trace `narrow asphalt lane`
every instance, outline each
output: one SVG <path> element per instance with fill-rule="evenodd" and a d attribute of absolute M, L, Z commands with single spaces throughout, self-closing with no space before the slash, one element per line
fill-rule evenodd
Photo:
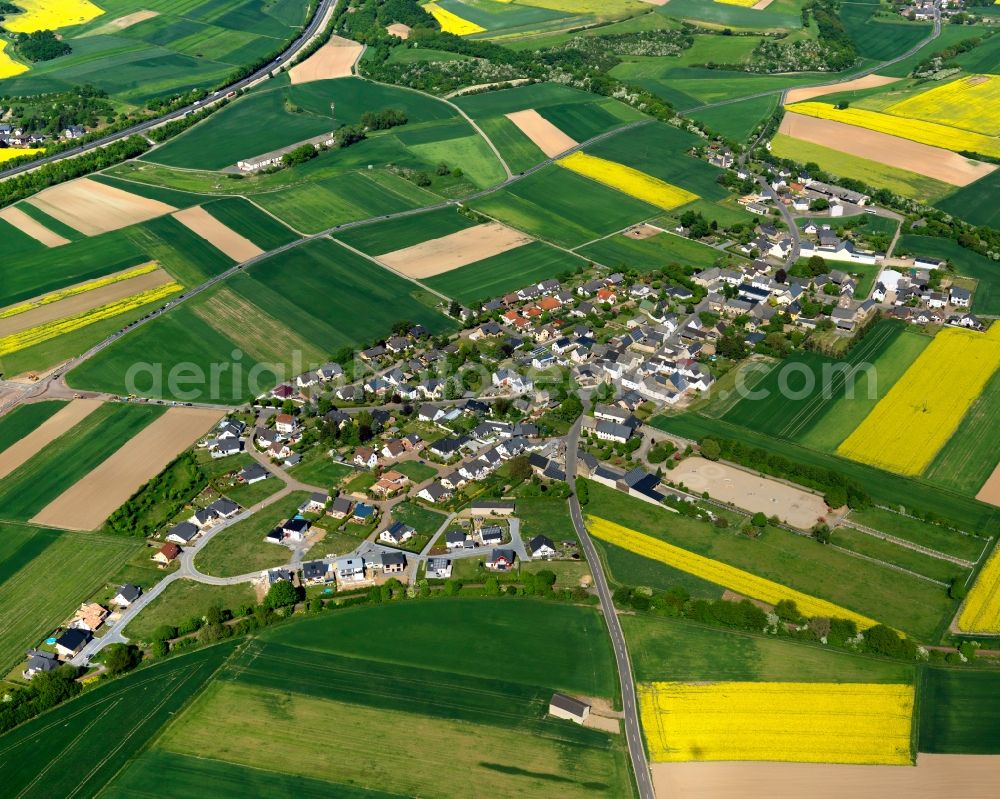
<path fill-rule="evenodd" d="M 640 799 L 657 799 L 653 787 L 639 720 L 636 692 L 627 645 L 613 602 L 611 594 L 603 569 L 603 565 L 586 529 L 575 489 L 576 457 L 581 422 L 579 419 L 566 437 L 566 478 L 571 490 L 571 496 L 568 502 L 572 520 L 592 572 L 604 617 L 610 632 L 620 680 L 628 749 L 639 792 Z"/>

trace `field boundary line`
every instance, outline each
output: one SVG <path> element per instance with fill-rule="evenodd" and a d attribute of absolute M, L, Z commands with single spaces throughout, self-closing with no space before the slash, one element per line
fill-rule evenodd
<path fill-rule="evenodd" d="M 889 506 L 875 504 L 874 507 L 906 518 L 926 524 L 933 524 L 917 517 Z M 981 537 L 957 528 L 953 531 L 965 536 L 976 538 Z M 992 540 L 993 536 L 987 536 L 988 542 Z"/>
<path fill-rule="evenodd" d="M 240 197 L 262 212 L 281 224 L 289 230 L 304 239 L 309 234 L 299 231 L 290 224 L 259 204 L 248 196 L 242 195 L 231 195 L 229 196 Z"/>
<path fill-rule="evenodd" d="M 974 567 L 975 563 L 915 543 L 865 526 L 858 523 L 845 520 L 840 525 L 859 531 L 872 537 L 881 539 L 897 545 L 926 555 L 935 558 L 946 561 L 968 568 Z"/>
<path fill-rule="evenodd" d="M 429 292 L 446 302 L 450 302 L 453 298 L 447 296 L 440 292 L 425 285 L 415 278 L 406 275 L 390 267 L 379 261 L 373 256 L 367 254 L 338 239 L 331 235 L 326 236 L 338 245 L 343 247 L 349 251 L 375 264 L 379 267 L 407 281 L 412 283 Z"/>
<path fill-rule="evenodd" d="M 893 570 L 934 584 L 948 589 L 948 584 L 934 579 L 889 562 L 880 559 L 865 555 L 835 544 L 830 544 L 831 547 L 846 554 Z"/>

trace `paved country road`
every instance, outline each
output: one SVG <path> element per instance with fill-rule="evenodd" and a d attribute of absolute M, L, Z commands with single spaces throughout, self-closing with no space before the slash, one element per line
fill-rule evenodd
<path fill-rule="evenodd" d="M 593 575 L 603 614 L 609 629 L 620 679 L 627 745 L 638 788 L 640 799 L 656 799 L 644 746 L 638 712 L 636 692 L 627 645 L 613 602 L 611 594 L 603 569 L 603 565 L 586 529 L 575 489 L 576 459 L 579 433 L 582 419 L 577 421 L 566 437 L 566 478 L 571 490 L 571 496 L 568 501 L 572 520 Z"/>

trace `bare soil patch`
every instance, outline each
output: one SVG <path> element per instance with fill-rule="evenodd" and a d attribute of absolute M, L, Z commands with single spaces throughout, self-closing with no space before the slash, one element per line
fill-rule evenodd
<path fill-rule="evenodd" d="M 33 521 L 44 525 L 76 530 L 93 530 L 148 480 L 160 472 L 183 450 L 190 446 L 222 418 L 222 410 L 176 407 L 170 409 L 146 427 L 87 475 L 70 487 L 37 514 Z"/>
<path fill-rule="evenodd" d="M 144 10 L 140 10 L 115 19 L 84 34 L 83 37 L 98 35 L 115 33 L 152 18 L 159 16 L 160 11 Z"/>
<path fill-rule="evenodd" d="M 50 230 L 17 207 L 12 206 L 0 210 L 0 218 L 7 222 L 24 233 L 48 247 L 56 247 L 69 243 L 68 239 Z"/>
<path fill-rule="evenodd" d="M 888 796 L 904 796 L 908 799 L 937 799 L 956 790 L 968 799 L 988 799 L 996 795 L 996 776 L 1000 767 L 1000 757 L 977 755 L 935 755 L 920 753 L 915 767 L 895 766 L 874 766 L 763 762 L 720 762 L 654 763 L 651 768 L 656 796 L 662 799 L 681 797 L 688 799 L 799 799 L 806 797 L 813 799 L 882 799 Z"/>
<path fill-rule="evenodd" d="M 394 35 L 404 40 L 408 39 L 412 30 L 411 27 L 402 23 L 393 23 L 385 27 L 388 34 Z"/>
<path fill-rule="evenodd" d="M 968 159 L 954 152 L 832 120 L 820 119 L 786 111 L 779 129 L 781 133 L 856 156 L 937 179 L 955 186 L 965 186 L 992 172 L 997 166 Z"/>
<path fill-rule="evenodd" d="M 496 222 L 479 225 L 413 246 L 378 256 L 377 261 L 409 277 L 422 278 L 438 275 L 530 243 L 533 239 L 528 235 Z"/>
<path fill-rule="evenodd" d="M 751 10 L 763 10 L 767 8 L 774 0 L 759 0 L 755 5 L 751 6 Z"/>
<path fill-rule="evenodd" d="M 897 82 L 900 78 L 871 74 L 853 80 L 826 86 L 802 87 L 789 90 L 786 96 L 785 103 L 790 104 L 807 100 L 834 93 L 872 88 Z"/>
<path fill-rule="evenodd" d="M 4 478 L 41 451 L 52 442 L 101 406 L 101 401 L 80 399 L 72 401 L 46 420 L 41 425 L 26 436 L 0 453 L 0 479 Z"/>
<path fill-rule="evenodd" d="M 647 223 L 643 223 L 632 227 L 624 231 L 624 235 L 632 239 L 639 240 L 647 239 L 665 232 L 663 230 Z"/>
<path fill-rule="evenodd" d="M 54 218 L 88 236 L 97 235 L 151 219 L 175 211 L 174 207 L 162 202 L 146 198 L 85 178 L 79 178 L 44 190 L 27 201 Z"/>
<path fill-rule="evenodd" d="M 698 494 L 707 491 L 711 497 L 717 500 L 730 503 L 751 513 L 764 512 L 768 517 L 775 515 L 784 522 L 799 529 L 810 529 L 821 519 L 829 515 L 826 505 L 822 498 L 814 494 L 771 479 L 762 477 L 726 464 L 715 462 L 696 456 L 683 460 L 671 471 L 669 478 L 676 483 L 684 483 L 691 493 Z"/>
<path fill-rule="evenodd" d="M 288 72 L 292 85 L 313 81 L 351 76 L 354 65 L 364 49 L 359 43 L 335 35 L 304 61 L 291 68 Z"/>
<path fill-rule="evenodd" d="M 534 143 L 538 146 L 547 157 L 553 157 L 575 146 L 578 142 L 563 132 L 533 109 L 528 109 L 506 114 L 507 118 L 511 121 Z"/>
<path fill-rule="evenodd" d="M 982 486 L 976 496 L 977 500 L 999 507 L 1000 507 L 1000 465 L 999 463 L 990 476 Z"/>
<path fill-rule="evenodd" d="M 197 235 L 204 239 L 231 258 L 240 263 L 262 254 L 263 250 L 251 241 L 220 222 L 200 206 L 196 206 L 176 212 L 171 215 Z"/>
<path fill-rule="evenodd" d="M 172 282 L 172 277 L 161 268 L 152 272 L 69 297 L 8 317 L 0 319 L 0 337 L 10 335 L 40 325 L 87 311 L 105 304 Z"/>
<path fill-rule="evenodd" d="M 657 6 L 663 6 L 667 4 L 670 0 L 642 0 L 642 2 Z M 770 0 L 767 1 L 770 2 Z"/>

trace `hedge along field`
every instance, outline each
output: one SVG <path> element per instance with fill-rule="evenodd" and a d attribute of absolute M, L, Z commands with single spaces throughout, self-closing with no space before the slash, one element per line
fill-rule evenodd
<path fill-rule="evenodd" d="M 719 200 L 728 196 L 728 192 L 716 181 L 723 172 L 702 160 L 688 155 L 687 150 L 701 142 L 694 135 L 662 123 L 655 123 L 636 127 L 606 139 L 587 148 L 587 152 L 596 156 L 625 164 L 669 183 L 682 187 L 707 200 Z"/>
<path fill-rule="evenodd" d="M 445 104 L 415 92 L 371 83 L 359 78 L 341 78 L 294 85 L 282 85 L 248 94 L 148 154 L 145 160 L 166 165 L 200 169 L 222 169 L 243 158 L 257 155 L 331 131 L 336 127 L 359 122 L 364 112 L 392 107 L 405 112 L 411 124 L 457 117 L 456 112 Z M 331 103 L 335 104 L 336 121 L 331 116 Z M 268 120 L 268 125 L 261 125 L 261 120 Z"/>
<path fill-rule="evenodd" d="M 455 208 L 444 208 L 353 228 L 336 233 L 336 239 L 351 247 L 373 256 L 380 255 L 410 247 L 428 240 L 439 238 L 475 226 L 476 222 L 461 214 Z"/>
<path fill-rule="evenodd" d="M 710 267 L 726 254 L 708 246 L 670 233 L 665 232 L 645 239 L 634 239 L 624 235 L 616 234 L 579 249 L 579 254 L 611 268 L 631 268 L 644 271 L 662 268 L 666 264 L 675 263 L 703 268 Z"/>
<path fill-rule="evenodd" d="M 321 180 L 301 183 L 286 189 L 254 195 L 254 201 L 302 233 L 315 233 L 347 223 L 381 216 L 440 202 L 440 198 L 404 179 L 387 173 L 374 180 L 365 172 L 353 172 Z"/>
<path fill-rule="evenodd" d="M 0 778 L 10 796 L 26 795 L 44 778 L 46 793 L 53 796 L 94 796 L 173 719 L 202 688 L 234 649 L 236 642 L 228 641 L 192 653 L 180 655 L 135 671 L 120 678 L 100 684 L 82 695 L 22 725 L 0 738 Z"/>
<path fill-rule="evenodd" d="M 561 246 L 573 248 L 656 215 L 660 209 L 559 167 L 551 165 L 505 188 L 470 203 L 473 209 Z"/>
<path fill-rule="evenodd" d="M 920 719 L 918 737 L 918 751 L 932 753 L 977 754 L 1000 754 L 1000 674 L 995 672 L 923 668 L 920 688 Z"/>
<path fill-rule="evenodd" d="M 713 628 L 685 620 L 645 615 L 623 615 L 620 620 L 628 643 L 636 679 L 643 682 L 660 680 L 695 681 L 722 681 L 739 680 L 868 683 L 914 683 L 916 668 L 911 664 L 870 657 L 737 630 Z"/>
<path fill-rule="evenodd" d="M 539 664 L 544 663 L 544 682 L 554 688 L 617 700 L 617 677 L 610 645 L 601 616 L 594 609 L 527 600 L 514 602 L 502 599 L 449 599 L 427 603 L 397 603 L 369 608 L 360 608 L 270 630 L 262 636 L 263 640 L 314 651 L 353 656 L 487 679 L 499 679 L 530 685 L 539 684 Z M 372 624 L 377 624 L 383 634 L 371 636 Z M 508 656 L 516 641 L 517 658 Z M 559 639 L 560 647 L 552 648 L 551 641 Z"/>
<path fill-rule="evenodd" d="M 826 147 L 790 137 L 779 133 L 772 140 L 772 152 L 779 157 L 791 159 L 802 163 L 815 162 L 825 171 L 837 176 L 857 179 L 867 184 L 886 188 L 905 197 L 933 202 L 944 208 L 945 202 L 937 202 L 955 191 L 955 187 L 935 179 L 866 159 L 860 158 Z M 959 193 L 969 192 L 971 188 L 983 184 L 983 180 L 990 180 L 986 178 L 961 189 Z M 982 202 L 982 196 L 977 196 L 975 202 Z"/>
<path fill-rule="evenodd" d="M 113 573 L 130 559 L 143 546 L 140 541 L 91 533 L 82 534 L 0 523 L 0 616 L 6 620 L 0 632 L 0 666 L 5 674 L 24 654 L 28 648 L 37 644 L 67 618 L 83 599 L 103 586 Z"/>
<path fill-rule="evenodd" d="M 46 505 L 119 448 L 139 431 L 165 412 L 165 407 L 108 403 L 95 411 L 58 438 L 50 445 L 18 468 L 0 482 L 0 516 L 9 520 L 26 521 Z"/>
<path fill-rule="evenodd" d="M 788 441 L 719 419 L 710 419 L 695 413 L 656 416 L 650 423 L 658 429 L 696 441 L 707 437 L 728 438 L 769 453 L 779 455 L 800 464 L 832 470 L 863 485 L 875 503 L 904 508 L 908 511 L 931 512 L 962 529 L 984 535 L 994 535 L 1000 532 L 1000 510 L 924 479 L 908 478 Z"/>
<path fill-rule="evenodd" d="M 533 242 L 452 271 L 422 280 L 428 286 L 458 300 L 465 305 L 471 305 L 479 301 L 502 295 L 510 291 L 587 266 L 587 262 L 583 259 L 542 242 Z"/>
<path fill-rule="evenodd" d="M 955 240 L 912 234 L 902 234 L 898 246 L 917 254 L 946 260 L 955 267 L 956 272 L 961 276 L 974 278 L 977 282 L 972 302 L 972 312 L 990 316 L 1000 315 L 1000 266 L 981 255 L 960 245 Z"/>
<path fill-rule="evenodd" d="M 307 369 L 311 363 L 294 361 L 293 350 L 301 350 L 302 359 L 321 362 L 340 347 L 366 346 L 374 339 L 388 334 L 392 324 L 403 319 L 424 325 L 434 334 L 452 329 L 454 322 L 414 297 L 418 287 L 327 239 L 319 239 L 269 258 L 131 333 L 72 371 L 67 378 L 74 387 L 98 386 L 115 393 L 125 392 L 125 374 L 134 363 L 162 364 L 163 385 L 157 390 L 146 371 L 137 380 L 136 393 L 189 401 L 188 388 L 204 401 L 228 403 L 246 400 L 252 392 L 248 380 L 255 364 L 272 364 L 259 375 L 259 390 L 264 390 Z M 165 377 L 181 364 L 193 365 L 202 377 L 172 390 Z M 213 368 L 217 385 L 212 385 Z"/>

